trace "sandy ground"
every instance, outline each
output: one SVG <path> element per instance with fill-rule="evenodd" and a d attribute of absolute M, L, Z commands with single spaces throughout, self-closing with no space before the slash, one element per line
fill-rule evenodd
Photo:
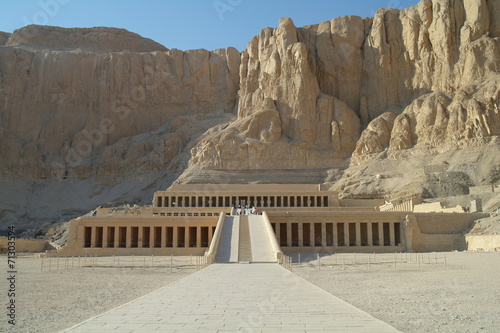
<path fill-rule="evenodd" d="M 424 259 L 419 268 L 414 256 L 412 262 L 394 264 L 390 262 L 393 255 L 386 255 L 387 263 L 382 263 L 384 255 L 377 255 L 377 265 L 371 260 L 370 268 L 362 254 L 358 254 L 356 264 L 351 264 L 352 258 L 345 254 L 345 267 L 339 257 L 321 257 L 322 268 L 318 272 L 316 259 L 302 255 L 302 264 L 293 266 L 293 272 L 337 296 L 406 332 L 500 332 L 500 252 L 484 253 L 446 253 L 447 265 L 440 258 L 435 265 L 433 255 Z M 178 262 L 171 274 L 169 266 L 142 268 L 144 263 L 140 257 L 135 258 L 135 267 L 118 269 L 110 264 L 100 267 L 70 268 L 66 271 L 61 260 L 59 270 L 55 270 L 56 262 L 52 261 L 50 273 L 45 260 L 44 273 L 40 272 L 41 258 L 21 257 L 16 260 L 17 269 L 16 290 L 16 315 L 17 325 L 13 327 L 7 323 L 8 317 L 3 314 L 0 324 L 0 332 L 56 332 L 164 286 L 195 271 L 195 266 L 189 263 L 189 256 Z M 1 272 L 2 304 L 8 303 L 6 278 L 7 256 L 1 255 L 0 261 L 3 266 Z M 122 257 L 122 267 L 127 259 Z"/>
<path fill-rule="evenodd" d="M 331 293 L 405 332 L 500 332 L 500 252 L 469 253 L 465 252 L 445 253 L 447 265 L 438 260 L 438 264 L 433 263 L 433 254 L 429 255 L 431 264 L 427 264 L 427 256 L 424 254 L 424 263 L 419 267 L 416 262 L 394 265 L 390 263 L 371 265 L 370 269 L 366 263 L 360 265 L 346 265 L 345 270 L 337 259 L 337 265 L 328 265 L 328 262 L 335 263 L 332 258 L 321 258 L 322 267 L 318 272 L 316 260 L 292 267 L 295 273 Z M 357 255 L 359 260 L 364 255 Z M 443 255 L 439 252 L 438 258 Z"/>
<path fill-rule="evenodd" d="M 135 268 L 124 268 L 125 263 L 131 266 L 131 257 L 121 257 L 121 268 L 112 267 L 112 258 L 107 258 L 106 264 L 102 258 L 98 258 L 104 267 L 84 267 L 78 267 L 77 261 L 73 261 L 73 268 L 64 269 L 64 259 L 60 260 L 59 270 L 57 270 L 56 258 L 52 258 L 51 265 L 51 271 L 49 273 L 47 259 L 44 260 L 44 272 L 41 274 L 41 258 L 21 257 L 16 260 L 17 269 L 16 290 L 16 317 L 17 323 L 14 328 L 7 321 L 6 310 L 2 310 L 0 325 L 0 332 L 57 332 L 113 308 L 160 288 L 196 271 L 195 264 L 191 265 L 189 257 L 176 258 L 180 262 L 174 262 L 174 268 L 171 274 L 169 266 L 143 268 L 142 257 L 135 257 Z M 0 258 L 1 276 L 0 292 L 2 308 L 8 303 L 6 277 L 7 257 L 3 254 Z M 150 258 L 147 258 L 146 267 L 150 265 Z"/>

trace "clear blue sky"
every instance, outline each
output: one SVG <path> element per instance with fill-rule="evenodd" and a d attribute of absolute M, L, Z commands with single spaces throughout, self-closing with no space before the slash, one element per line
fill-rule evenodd
<path fill-rule="evenodd" d="M 419 0 L 251 0 L 87 0 L 2 0 L 1 4 L 0 19 L 0 31 L 9 32 L 31 23 L 65 27 L 82 27 L 105 26 L 123 28 L 159 42 L 168 48 L 175 48 L 183 50 L 202 48 L 210 50 L 232 46 L 241 51 L 246 48 L 248 41 L 266 27 L 277 27 L 280 17 L 291 17 L 297 27 L 317 23 L 344 15 L 373 16 L 378 7 L 402 9 L 417 4 Z"/>

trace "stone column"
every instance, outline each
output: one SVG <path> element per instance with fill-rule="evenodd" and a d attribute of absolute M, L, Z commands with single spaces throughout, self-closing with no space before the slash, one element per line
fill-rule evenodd
<path fill-rule="evenodd" d="M 131 226 L 127 226 L 126 229 L 126 248 L 131 248 Z"/>
<path fill-rule="evenodd" d="M 287 233 L 287 246 L 292 246 L 292 235 L 291 224 L 287 223 L 286 225 Z"/>
<path fill-rule="evenodd" d="M 279 245 L 281 246 L 281 241 L 280 237 L 281 237 L 280 227 L 280 223 L 278 221 L 276 224 L 276 237 Z"/>
<path fill-rule="evenodd" d="M 167 228 L 166 226 L 162 226 L 161 229 L 161 248 L 166 248 L 167 242 Z"/>
<path fill-rule="evenodd" d="M 327 246 L 327 239 L 326 224 L 327 223 L 323 222 L 321 224 L 322 241 L 322 246 L 325 247 Z"/>
<path fill-rule="evenodd" d="M 304 243 L 303 242 L 303 222 L 299 222 L 298 225 L 298 238 L 299 246 L 302 247 Z"/>
<path fill-rule="evenodd" d="M 356 246 L 361 246 L 361 224 L 360 222 L 356 222 L 355 226 L 356 230 Z"/>
<path fill-rule="evenodd" d="M 138 229 L 138 248 L 142 248 L 143 246 L 144 229 L 144 227 L 143 226 L 139 226 Z"/>
<path fill-rule="evenodd" d="M 368 240 L 368 244 L 369 246 L 373 246 L 373 231 L 372 222 L 368 222 L 367 224 L 367 228 L 368 236 L 367 234 Z"/>
<path fill-rule="evenodd" d="M 348 223 L 344 223 L 344 240 L 345 246 L 350 246 L 350 242 L 349 227 L 349 223 L 347 222 Z"/>
<path fill-rule="evenodd" d="M 119 247 L 119 232 L 120 228 L 119 226 L 115 226 L 115 232 L 114 243 L 114 247 L 117 248 Z"/>
<path fill-rule="evenodd" d="M 108 235 L 108 226 L 105 225 L 104 227 L 103 225 L 102 246 L 104 248 L 108 247 L 107 241 Z"/>
<path fill-rule="evenodd" d="M 94 248 L 96 245 L 96 232 L 97 228 L 94 226 L 92 226 L 91 229 L 91 248 Z"/>
<path fill-rule="evenodd" d="M 336 222 L 334 222 L 333 225 L 333 246 L 337 247 L 338 245 L 338 227 Z"/>
<path fill-rule="evenodd" d="M 189 226 L 186 225 L 185 228 L 185 246 L 183 247 L 188 248 L 189 248 L 190 241 L 189 232 Z"/>
<path fill-rule="evenodd" d="M 199 226 L 197 226 L 197 233 L 196 246 L 197 248 L 201 248 L 201 227 Z"/>
<path fill-rule="evenodd" d="M 178 246 L 178 226 L 173 226 L 173 236 L 172 242 L 173 244 L 171 245 L 175 248 L 179 247 Z"/>
<path fill-rule="evenodd" d="M 314 222 L 311 222 L 310 225 L 310 234 L 311 246 L 316 246 L 315 237 L 315 226 Z"/>
<path fill-rule="evenodd" d="M 414 222 L 415 218 L 414 215 L 410 216 L 411 215 L 406 215 L 405 219 L 402 223 L 406 246 L 406 250 L 409 252 L 414 252 L 413 248 L 412 247 L 412 240 L 413 228 L 415 224 Z"/>
<path fill-rule="evenodd" d="M 379 232 L 379 242 L 380 246 L 384 246 L 384 237 L 383 222 L 379 222 L 378 224 Z"/>
<path fill-rule="evenodd" d="M 150 248 L 154 248 L 155 246 L 155 242 L 154 231 L 155 227 L 153 226 L 151 226 L 150 229 L 150 241 L 149 246 Z"/>
<path fill-rule="evenodd" d="M 392 222 L 389 224 L 390 228 L 390 244 L 391 246 L 395 246 L 396 245 L 395 242 L 395 234 L 394 223 Z"/>

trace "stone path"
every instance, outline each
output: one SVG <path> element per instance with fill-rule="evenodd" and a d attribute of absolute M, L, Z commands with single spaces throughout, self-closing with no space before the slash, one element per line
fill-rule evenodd
<path fill-rule="evenodd" d="M 399 332 L 398 330 L 317 287 L 276 264 L 214 264 L 206 268 L 147 295 L 70 328 L 63 332 L 190 332 L 385 332 Z"/>

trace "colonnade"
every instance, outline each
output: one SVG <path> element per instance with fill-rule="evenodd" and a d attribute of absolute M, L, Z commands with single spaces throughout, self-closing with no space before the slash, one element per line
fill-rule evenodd
<path fill-rule="evenodd" d="M 401 223 L 397 222 L 314 222 L 297 222 L 281 223 L 271 223 L 281 247 L 326 247 L 331 246 L 335 247 L 340 246 L 398 246 L 401 242 Z"/>
<path fill-rule="evenodd" d="M 84 247 L 89 248 L 167 248 L 171 247 L 175 248 L 182 247 L 208 247 L 212 239 L 216 226 L 127 226 L 84 226 L 83 234 Z"/>
<path fill-rule="evenodd" d="M 233 207 L 236 205 L 248 205 L 256 207 L 329 207 L 329 196 L 321 195 L 269 195 L 261 196 L 257 195 L 227 196 L 217 195 L 213 196 L 199 195 L 171 195 L 167 196 L 163 195 L 155 195 L 154 206 L 157 207 L 207 207 Z"/>

